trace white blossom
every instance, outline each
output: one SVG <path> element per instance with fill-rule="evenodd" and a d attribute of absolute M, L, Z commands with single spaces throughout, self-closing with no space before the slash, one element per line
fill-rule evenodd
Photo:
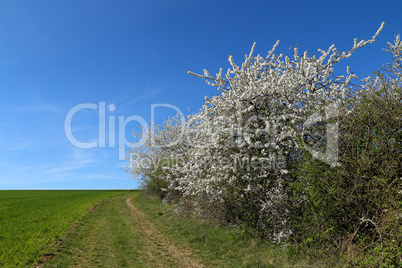
<path fill-rule="evenodd" d="M 276 219 L 284 225 L 276 231 L 274 238 L 279 242 L 291 234 L 286 222 L 286 210 L 275 207 L 286 196 L 281 182 L 289 173 L 286 167 L 269 167 L 269 161 L 285 162 L 288 153 L 300 146 L 298 141 L 302 132 L 302 125 L 310 115 L 336 100 L 342 102 L 353 96 L 359 97 L 374 84 L 368 76 L 362 80 L 359 90 L 351 86 L 352 79 L 357 79 L 356 75 L 350 73 L 349 65 L 344 75 L 335 75 L 333 66 L 342 60 L 350 57 L 354 51 L 374 41 L 383 28 L 384 22 L 371 39 L 358 41 L 354 38 L 354 45 L 350 50 L 340 53 L 333 44 L 326 50 L 317 50 L 322 54 L 317 58 L 314 54 L 309 58 L 306 50 L 299 58 L 298 48 L 294 48 L 293 59 L 282 54 L 274 55 L 280 41 L 278 40 L 264 58 L 259 55 L 254 56 L 255 42 L 242 64 L 237 66 L 231 54 L 228 59 L 231 67 L 223 78 L 221 67 L 215 78 L 205 69 L 202 76 L 191 72 L 187 73 L 206 80 L 208 84 L 217 88 L 219 94 L 212 97 L 205 97 L 204 104 L 198 113 L 187 116 L 187 120 L 183 121 L 178 116 L 168 120 L 162 125 L 151 123 L 151 127 L 139 135 L 147 138 L 143 146 L 133 149 L 129 152 L 143 158 L 147 157 L 153 160 L 155 167 L 158 159 L 169 158 L 179 160 L 172 164 L 164 166 L 163 178 L 170 183 L 170 188 L 181 192 L 183 196 L 197 196 L 206 195 L 213 201 L 222 202 L 227 188 L 239 181 L 246 182 L 243 190 L 250 192 L 263 190 L 264 194 L 259 202 L 261 219 L 265 219 L 268 214 L 272 219 Z M 389 44 L 389 50 L 401 59 L 401 42 L 398 35 L 395 44 Z M 137 166 L 128 168 L 132 174 L 152 172 L 144 167 Z M 269 178 L 273 183 L 260 184 L 261 178 Z"/>

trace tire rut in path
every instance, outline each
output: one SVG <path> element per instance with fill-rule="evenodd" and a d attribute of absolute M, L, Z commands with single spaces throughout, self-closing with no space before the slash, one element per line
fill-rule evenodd
<path fill-rule="evenodd" d="M 147 219 L 145 214 L 132 204 L 131 198 L 126 199 L 126 203 L 134 217 L 138 220 L 138 224 L 139 232 L 143 234 L 144 242 L 152 249 L 156 251 L 165 257 L 170 258 L 176 263 L 177 267 L 204 267 L 200 262 L 189 249 L 183 248 L 178 248 Z M 158 257 L 150 255 L 149 257 L 154 259 Z"/>

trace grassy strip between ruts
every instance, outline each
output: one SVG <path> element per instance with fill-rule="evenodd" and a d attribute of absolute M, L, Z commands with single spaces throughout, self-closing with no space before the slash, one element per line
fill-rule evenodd
<path fill-rule="evenodd" d="M 305 260 L 293 259 L 292 250 L 282 248 L 248 236 L 239 230 L 215 227 L 176 215 L 174 211 L 176 207 L 164 204 L 146 197 L 139 190 L 102 203 L 90 214 L 85 217 L 75 232 L 64 241 L 62 251 L 45 265 L 48 267 L 199 267 L 305 267 L 314 264 Z M 317 268 L 324 266 L 316 264 Z"/>

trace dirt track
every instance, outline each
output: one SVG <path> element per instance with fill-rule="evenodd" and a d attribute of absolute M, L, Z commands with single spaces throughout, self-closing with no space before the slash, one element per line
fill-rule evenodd
<path fill-rule="evenodd" d="M 137 223 L 138 230 L 143 236 L 143 241 L 152 249 L 148 251 L 149 258 L 157 262 L 157 258 L 161 256 L 164 258 L 169 258 L 179 267 L 204 267 L 195 256 L 188 249 L 176 247 L 171 241 L 154 226 L 151 222 L 146 219 L 146 215 L 135 207 L 132 203 L 131 197 L 126 200 L 127 205 L 131 210 L 132 215 L 133 213 L 133 219 L 136 219 Z"/>
<path fill-rule="evenodd" d="M 60 250 L 42 261 L 39 267 L 156 267 L 204 267 L 199 259 L 189 248 L 182 244 L 178 245 L 164 234 L 152 223 L 148 220 L 147 215 L 135 206 L 134 198 L 132 194 L 119 196 L 103 202 L 85 217 L 80 222 L 66 238 L 62 241 Z"/>

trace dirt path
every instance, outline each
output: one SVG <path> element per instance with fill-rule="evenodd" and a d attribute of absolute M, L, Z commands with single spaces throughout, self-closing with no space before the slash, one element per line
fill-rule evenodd
<path fill-rule="evenodd" d="M 153 250 L 147 251 L 150 253 L 149 257 L 153 259 L 162 257 L 166 258 L 171 258 L 175 263 L 179 267 L 203 267 L 203 266 L 196 257 L 192 254 L 190 250 L 183 248 L 178 248 L 147 219 L 145 214 L 134 206 L 131 201 L 131 197 L 126 199 L 126 203 L 134 217 L 138 220 L 138 230 L 143 236 L 143 241 Z M 155 251 L 159 253 L 156 254 L 150 254 Z"/>
<path fill-rule="evenodd" d="M 44 263 L 44 267 L 164 267 L 203 267 L 202 263 L 190 249 L 185 246 L 176 244 L 159 230 L 148 220 L 147 215 L 136 207 L 134 198 L 138 197 L 138 192 L 136 196 L 132 194 L 119 196 L 104 202 L 97 206 L 92 212 L 82 219 L 82 221 L 66 239 L 62 243 L 60 252 L 47 262 Z"/>

